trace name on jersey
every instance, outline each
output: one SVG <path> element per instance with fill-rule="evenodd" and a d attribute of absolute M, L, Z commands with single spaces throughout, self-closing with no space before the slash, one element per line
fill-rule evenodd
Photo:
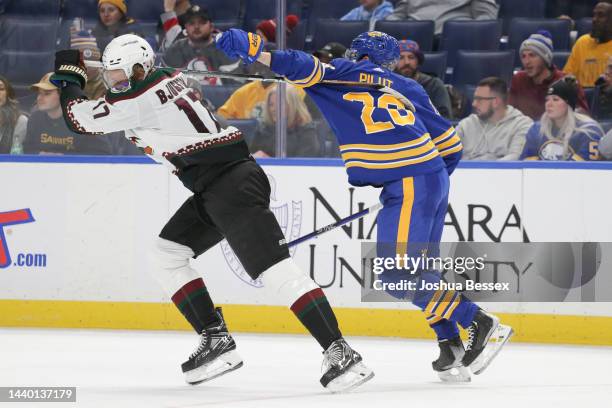
<path fill-rule="evenodd" d="M 372 74 L 362 73 L 360 73 L 359 78 L 359 82 L 371 84 L 378 84 L 387 87 L 391 87 L 393 83 L 393 81 L 389 79 L 379 77 Z"/>
<path fill-rule="evenodd" d="M 184 90 L 189 88 L 183 78 L 178 77 L 171 80 L 165 84 L 165 89 L 160 89 L 155 92 L 159 99 L 162 105 L 171 100 Z"/>

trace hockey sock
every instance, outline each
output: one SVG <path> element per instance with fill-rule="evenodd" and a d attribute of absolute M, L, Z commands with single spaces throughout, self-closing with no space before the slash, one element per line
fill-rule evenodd
<path fill-rule="evenodd" d="M 214 309 L 214 305 L 205 285 L 202 278 L 196 278 L 183 286 L 172 296 L 172 300 L 177 307 L 197 332 L 200 333 L 207 327 L 219 321 Z"/>
<path fill-rule="evenodd" d="M 426 318 L 429 324 L 436 334 L 438 340 L 444 340 L 453 338 L 459 336 L 459 331 L 457 325 L 453 322 L 439 317 L 435 315 L 430 315 Z"/>
<path fill-rule="evenodd" d="M 301 296 L 289 307 L 300 321 L 307 329 L 325 350 L 336 340 L 342 337 L 339 329 L 337 320 L 334 313 L 329 304 L 325 295 L 321 289 L 317 288 L 309 291 Z"/>
<path fill-rule="evenodd" d="M 291 258 L 286 258 L 269 268 L 260 275 L 268 295 L 288 305 L 299 320 L 325 350 L 335 341 L 342 337 L 336 318 L 321 288 L 309 277 L 300 270 Z"/>
<path fill-rule="evenodd" d="M 465 328 L 469 327 L 473 320 L 475 315 L 479 308 L 477 305 L 461 294 L 453 290 L 436 290 L 430 298 L 425 306 L 421 306 L 426 314 L 432 315 L 458 323 Z"/>

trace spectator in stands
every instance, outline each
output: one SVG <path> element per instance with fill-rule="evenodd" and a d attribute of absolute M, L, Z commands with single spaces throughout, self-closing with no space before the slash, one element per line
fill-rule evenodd
<path fill-rule="evenodd" d="M 400 58 L 395 69 L 396 72 L 404 76 L 412 79 L 418 82 L 425 90 L 429 96 L 433 104 L 442 116 L 446 118 L 451 118 L 451 104 L 448 92 L 441 79 L 424 73 L 419 71 L 419 67 L 424 63 L 424 56 L 417 42 L 410 40 L 399 40 L 400 50 Z"/>
<path fill-rule="evenodd" d="M 287 133 L 287 157 L 315 157 L 320 156 L 320 147 L 314 123 L 301 95 L 295 87 L 287 87 L 286 97 Z M 276 101 L 276 86 L 274 85 L 268 89 L 261 119 L 256 134 L 249 147 L 255 157 L 275 157 L 275 147 Z"/>
<path fill-rule="evenodd" d="M 575 77 L 567 76 L 555 82 L 550 88 L 546 100 L 546 109 L 540 121 L 533 124 L 528 133 L 526 143 L 520 158 L 526 160 L 565 160 L 574 161 L 599 160 L 599 150 L 598 143 L 603 135 L 603 131 L 599 124 L 589 117 L 574 111 L 576 107 L 578 91 Z"/>
<path fill-rule="evenodd" d="M 344 58 L 345 54 L 347 48 L 343 45 L 337 42 L 330 42 L 317 51 L 313 52 L 313 55 L 319 59 L 322 63 L 328 63 L 332 60 L 338 58 Z"/>
<path fill-rule="evenodd" d="M 590 34 L 585 34 L 578 39 L 573 47 L 570 55 L 563 71 L 567 73 L 575 76 L 580 84 L 585 87 L 593 87 L 597 79 L 605 70 L 607 62 L 609 56 L 612 56 L 612 0 L 598 2 L 593 11 L 592 30 Z"/>
<path fill-rule="evenodd" d="M 92 31 L 93 36 L 96 38 L 99 49 L 103 51 L 111 40 L 121 35 L 129 33 L 144 36 L 139 25 L 134 19 L 127 16 L 127 6 L 124 0 L 99 0 L 98 5 L 99 21 Z"/>
<path fill-rule="evenodd" d="M 240 60 L 231 60 L 220 50 L 215 47 L 213 34 L 214 26 L 206 10 L 198 6 L 194 6 L 185 13 L 185 24 L 187 37 L 177 41 L 167 50 L 164 56 L 164 62 L 169 66 L 177 68 L 184 68 L 201 71 L 215 71 L 219 70 L 227 72 L 236 72 L 240 73 L 244 72 Z M 220 85 L 224 82 L 233 82 L 230 80 L 223 81 L 219 78 L 211 77 L 204 80 L 202 84 L 211 85 Z"/>
<path fill-rule="evenodd" d="M 46 74 L 38 83 L 32 85 L 31 89 L 37 92 L 37 110 L 31 116 L 28 122 L 26 136 L 23 147 L 24 153 L 31 154 L 112 154 L 111 146 L 105 136 L 77 134 L 68 129 L 64 119 L 60 103 L 60 96 L 59 89 L 48 80 L 53 73 Z"/>
<path fill-rule="evenodd" d="M 71 35 L 71 48 L 80 50 L 83 57 L 84 61 L 100 62 L 101 58 L 101 53 L 97 45 L 96 40 L 88 31 L 82 31 L 80 32 L 76 32 Z M 97 99 L 105 95 L 107 90 L 102 77 L 102 72 L 101 68 L 87 66 L 87 84 L 84 90 L 86 96 L 90 99 Z"/>
<path fill-rule="evenodd" d="M 393 12 L 393 4 L 386 0 L 359 0 L 360 6 L 353 9 L 339 19 L 342 21 L 369 21 L 369 29 L 374 31 L 374 26 L 377 20 L 383 20 Z"/>
<path fill-rule="evenodd" d="M 266 43 L 276 43 L 276 22 L 273 18 L 268 20 L 264 20 L 258 23 L 256 27 L 256 33 L 260 35 Z M 299 22 L 299 18 L 295 15 L 287 15 L 285 21 L 286 33 L 289 37 Z"/>
<path fill-rule="evenodd" d="M 19 154 L 23 153 L 23 143 L 26 133 L 28 118 L 20 112 L 18 102 L 15 97 L 15 93 L 13 88 L 9 81 L 4 77 L 0 75 L 0 154 Z"/>
<path fill-rule="evenodd" d="M 553 64 L 553 43 L 551 34 L 547 31 L 541 30 L 532 35 L 521 44 L 520 55 L 523 69 L 515 74 L 512 78 L 510 89 L 509 104 L 534 120 L 539 120 L 544 112 L 545 99 L 549 88 L 553 83 L 566 75 Z M 581 112 L 588 114 L 589 109 L 583 89 L 579 86 L 578 101 L 578 106 Z"/>
<path fill-rule="evenodd" d="M 597 88 L 596 91 L 595 103 L 593 107 L 593 113 L 595 118 L 602 120 L 608 120 L 612 119 L 612 56 L 609 57 L 606 71 L 602 77 L 600 77 L 596 83 Z"/>
<path fill-rule="evenodd" d="M 507 85 L 505 81 L 496 77 L 489 77 L 480 81 L 474 93 L 473 104 L 474 113 L 458 123 L 457 132 L 461 138 L 464 148 L 463 159 L 468 160 L 518 160 L 525 144 L 525 137 L 533 122 L 531 119 L 507 103 Z"/>
<path fill-rule="evenodd" d="M 466 19 L 481 20 L 496 19 L 499 11 L 499 6 L 495 0 L 402 0 L 397 3 L 393 13 L 388 16 L 386 20 L 433 20 L 435 23 L 435 34 L 441 34 L 443 27 L 445 21 L 456 19 Z"/>
<path fill-rule="evenodd" d="M 599 149 L 600 159 L 610 161 L 612 160 L 612 128 L 606 134 L 599 142 Z"/>
<path fill-rule="evenodd" d="M 158 28 L 159 37 L 158 42 L 160 44 L 159 51 L 163 53 L 176 41 L 186 37 L 184 31 L 186 21 L 187 11 L 192 8 L 192 6 L 189 0 L 163 0 L 164 4 L 164 12 L 160 17 L 160 25 Z"/>

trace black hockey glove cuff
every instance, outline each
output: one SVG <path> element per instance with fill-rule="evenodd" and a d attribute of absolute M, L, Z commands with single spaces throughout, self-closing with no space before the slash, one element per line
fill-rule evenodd
<path fill-rule="evenodd" d="M 50 81 L 61 89 L 63 86 L 63 82 L 71 82 L 79 85 L 83 90 L 87 82 L 87 75 L 82 56 L 79 50 L 62 50 L 55 53 L 55 73 L 50 77 Z"/>

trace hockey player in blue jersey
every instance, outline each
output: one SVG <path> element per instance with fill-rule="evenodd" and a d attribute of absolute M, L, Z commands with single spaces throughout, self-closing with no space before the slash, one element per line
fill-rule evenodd
<path fill-rule="evenodd" d="M 384 33 L 374 31 L 363 33 L 354 39 L 345 58 L 336 59 L 325 65 L 313 56 L 297 50 L 262 52 L 256 35 L 232 28 L 216 38 L 217 46 L 231 57 L 240 57 L 247 63 L 260 62 L 286 78 L 290 83 L 303 88 L 318 106 L 338 139 L 341 154 L 351 185 L 383 187 L 380 198 L 383 206 L 378 215 L 377 256 L 389 257 L 406 254 L 412 258 L 424 253 L 433 257 L 438 253 L 448 201 L 449 177 L 460 160 L 462 144 L 453 127 L 437 113 L 423 88 L 416 82 L 393 73 L 392 69 L 399 57 L 399 46 L 396 39 Z M 426 318 L 438 337 L 441 356 L 431 364 L 444 381 L 470 381 L 470 374 L 466 367 L 478 374 L 486 368 L 501 346 L 492 353 L 484 352 L 492 336 L 498 337 L 502 346 L 511 334 L 511 328 L 499 324 L 499 318 L 485 312 L 464 296 L 452 290 L 433 290 L 412 292 L 410 301 L 426 313 Z M 383 281 L 413 280 L 416 276 L 401 268 L 385 272 L 382 276 Z M 420 270 L 416 275 L 418 288 L 421 281 L 437 283 L 442 279 L 438 270 Z M 460 338 L 457 323 L 466 329 L 469 337 L 465 348 Z M 389 291 L 391 295 L 403 300 L 410 294 L 405 291 Z M 381 84 L 387 91 L 375 89 L 367 84 Z M 339 84 L 332 81 L 346 81 L 353 85 Z"/>

